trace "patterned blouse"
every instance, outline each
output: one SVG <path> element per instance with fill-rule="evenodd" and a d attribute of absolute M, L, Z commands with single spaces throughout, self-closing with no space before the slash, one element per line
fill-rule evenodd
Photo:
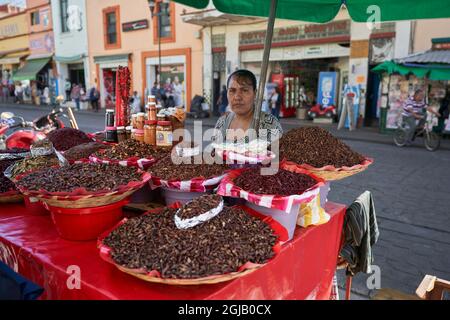
<path fill-rule="evenodd" d="M 266 139 L 269 143 L 274 140 L 280 138 L 283 133 L 283 130 L 281 125 L 277 118 L 270 114 L 263 112 L 261 112 L 259 131 L 260 134 L 259 139 Z M 214 141 L 219 143 L 223 142 L 236 143 L 248 143 L 255 138 L 250 139 L 247 133 L 244 138 L 238 139 L 235 138 L 234 141 L 225 141 L 227 136 L 227 132 L 235 116 L 235 113 L 230 112 L 220 117 L 216 123 L 215 128 Z M 254 118 L 251 123 L 250 128 L 254 128 Z"/>

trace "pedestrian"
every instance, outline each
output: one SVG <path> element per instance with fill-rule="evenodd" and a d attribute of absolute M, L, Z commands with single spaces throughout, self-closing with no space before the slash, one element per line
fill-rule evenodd
<path fill-rule="evenodd" d="M 9 96 L 10 94 L 7 82 L 3 82 L 2 85 L 2 102 L 6 104 L 7 104 L 9 100 Z"/>
<path fill-rule="evenodd" d="M 225 85 L 223 85 L 220 94 L 219 98 L 217 102 L 219 109 L 220 116 L 224 115 L 226 111 L 228 104 L 227 89 Z"/>
<path fill-rule="evenodd" d="M 99 101 L 100 95 L 98 90 L 97 90 L 96 86 L 94 86 L 90 89 L 89 94 L 89 100 L 91 103 L 92 108 L 95 112 L 99 112 Z"/>
<path fill-rule="evenodd" d="M 66 79 L 65 82 L 66 101 L 70 101 L 71 100 L 70 96 L 71 98 L 71 90 L 72 86 L 70 80 L 68 79 Z"/>
<path fill-rule="evenodd" d="M 278 86 L 273 89 L 273 92 L 270 99 L 271 103 L 271 114 L 274 116 L 278 119 L 280 118 L 280 113 L 282 101 L 282 96 Z"/>
<path fill-rule="evenodd" d="M 22 86 L 20 82 L 17 82 L 15 86 L 15 90 L 14 92 L 15 98 L 15 102 L 19 104 L 22 104 L 23 102 L 23 93 L 24 91 Z"/>
<path fill-rule="evenodd" d="M 182 107 L 183 105 L 182 98 L 183 90 L 183 86 L 179 81 L 179 80 L 178 76 L 175 76 L 173 84 L 173 90 L 174 100 L 176 107 Z"/>
<path fill-rule="evenodd" d="M 79 111 L 80 111 L 80 106 L 81 92 L 81 88 L 78 84 L 74 84 L 71 93 L 71 97 L 72 101 L 74 101 L 76 105 L 76 110 Z"/>
<path fill-rule="evenodd" d="M 48 105 L 50 105 L 50 92 L 48 87 L 46 86 L 43 91 L 43 102 Z"/>
<path fill-rule="evenodd" d="M 132 114 L 138 113 L 141 112 L 141 100 L 139 95 L 137 91 L 134 91 L 133 93 L 131 105 L 131 110 Z"/>

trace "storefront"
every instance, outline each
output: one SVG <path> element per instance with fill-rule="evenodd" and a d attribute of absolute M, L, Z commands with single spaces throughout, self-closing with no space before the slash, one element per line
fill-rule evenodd
<path fill-rule="evenodd" d="M 287 117 L 294 116 L 298 103 L 299 91 L 302 86 L 308 100 L 308 106 L 318 103 L 317 97 L 320 90 L 319 78 L 321 72 L 333 72 L 336 79 L 336 86 L 333 104 L 338 105 L 340 100 L 340 93 L 348 78 L 350 27 L 349 21 L 338 21 L 317 28 L 312 25 L 291 26 L 282 28 L 275 28 L 274 33 L 273 49 L 271 50 L 268 77 L 269 86 L 277 85 L 282 93 L 283 101 L 280 117 Z M 240 63 L 242 67 L 254 72 L 259 80 L 263 50 L 262 48 L 265 36 L 265 31 L 240 32 L 239 37 Z"/>
<path fill-rule="evenodd" d="M 161 51 L 161 66 L 160 81 L 161 85 L 165 90 L 167 97 L 172 96 L 176 106 L 188 106 L 191 99 L 191 60 L 190 49 L 173 49 L 175 50 Z M 152 51 L 154 52 L 144 52 L 142 56 L 145 63 L 145 95 L 151 94 L 151 90 L 157 80 L 159 65 L 159 59 L 158 52 Z"/>
<path fill-rule="evenodd" d="M 442 100 L 450 90 L 450 50 L 441 50 L 433 46 L 433 49 L 421 54 L 414 54 L 410 56 L 385 62 L 371 70 L 380 74 L 381 78 L 381 88 L 378 95 L 379 103 L 378 103 L 380 115 L 380 130 L 383 132 L 390 130 L 396 129 L 402 118 L 401 115 L 403 108 L 404 102 L 418 89 L 424 90 L 426 95 L 426 103 L 437 111 L 441 104 Z M 450 131 L 450 124 L 448 119 L 444 119 L 444 122 L 440 125 L 445 127 L 446 131 Z"/>
<path fill-rule="evenodd" d="M 131 68 L 130 61 L 131 54 L 122 54 L 120 55 L 102 56 L 98 56 L 94 57 L 94 62 L 96 66 L 97 78 L 99 81 L 98 86 L 100 93 L 100 103 L 101 107 L 108 108 L 115 108 L 116 82 L 116 76 L 117 70 L 120 66 L 127 67 Z"/>

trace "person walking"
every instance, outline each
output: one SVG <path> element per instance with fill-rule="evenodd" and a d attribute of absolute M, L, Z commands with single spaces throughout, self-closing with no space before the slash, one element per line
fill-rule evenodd
<path fill-rule="evenodd" d="M 72 85 L 69 79 L 66 79 L 65 82 L 65 89 L 66 97 L 66 101 L 70 101 L 71 100 L 70 96 L 71 98 L 71 91 Z"/>
<path fill-rule="evenodd" d="M 80 106 L 81 92 L 81 88 L 78 84 L 74 84 L 74 85 L 71 92 L 71 98 L 76 104 L 76 110 L 79 111 L 80 111 Z"/>
<path fill-rule="evenodd" d="M 92 108 L 95 112 L 99 112 L 99 100 L 100 96 L 99 92 L 95 86 L 94 86 L 90 89 L 89 94 L 89 100 L 91 103 Z"/>
<path fill-rule="evenodd" d="M 141 112 L 141 100 L 139 95 L 137 91 L 134 91 L 133 93 L 131 106 L 131 110 L 132 114 L 138 113 Z"/>
<path fill-rule="evenodd" d="M 220 94 L 219 98 L 217 102 L 219 109 L 220 116 L 223 116 L 226 112 L 226 111 L 228 104 L 227 89 L 225 85 L 223 85 Z"/>
<path fill-rule="evenodd" d="M 14 94 L 15 96 L 15 102 L 19 104 L 22 104 L 23 102 L 23 93 L 24 91 L 22 86 L 20 82 L 17 82 L 15 86 Z"/>
<path fill-rule="evenodd" d="M 282 97 L 280 89 L 277 87 L 275 87 L 272 95 L 270 100 L 271 102 L 271 114 L 277 118 L 278 120 L 280 117 L 280 113 L 282 101 Z"/>

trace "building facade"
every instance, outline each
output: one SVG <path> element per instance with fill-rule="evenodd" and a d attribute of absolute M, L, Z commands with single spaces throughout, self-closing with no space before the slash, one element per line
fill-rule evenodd
<path fill-rule="evenodd" d="M 54 44 L 53 25 L 50 2 L 49 0 L 27 0 L 27 7 L 26 14 L 28 27 L 29 41 L 29 54 L 24 63 L 13 75 L 13 80 L 17 82 L 21 82 L 23 87 L 30 88 L 30 95 L 26 94 L 25 97 L 30 98 L 33 103 L 38 104 L 49 104 L 53 102 L 55 97 L 59 94 L 58 89 L 58 82 L 55 64 L 53 59 L 54 53 Z"/>
<path fill-rule="evenodd" d="M 281 116 L 286 117 L 294 116 L 298 102 L 300 87 L 307 94 L 309 105 L 330 103 L 329 99 L 340 111 L 346 91 L 356 91 L 355 117 L 363 124 L 376 126 L 379 118 L 379 105 L 377 99 L 380 79 L 369 71 L 381 62 L 411 53 L 414 32 L 411 21 L 378 24 L 371 28 L 364 23 L 354 23 L 344 7 L 332 22 L 324 24 L 315 24 L 277 19 L 275 23 L 267 80 L 269 86 L 278 85 L 281 89 L 284 98 Z M 267 19 L 230 15 L 219 12 L 211 5 L 206 10 L 189 12 L 183 15 L 183 20 L 188 23 L 202 26 L 202 36 L 204 51 L 203 59 L 204 63 L 203 74 L 205 90 L 214 102 L 218 99 L 221 86 L 226 84 L 227 76 L 237 68 L 245 68 L 255 73 L 259 81 L 267 23 Z M 324 85 L 329 92 L 324 96 Z"/>
<path fill-rule="evenodd" d="M 109 0 L 107 1 L 87 1 L 87 13 L 90 71 L 90 85 L 96 85 L 100 92 L 102 107 L 113 108 L 115 100 L 116 71 L 119 66 L 128 66 L 132 74 L 132 91 L 137 91 L 141 97 L 141 103 L 145 103 L 145 97 L 150 93 L 159 73 L 162 83 L 167 84 L 177 78 L 183 87 L 180 99 L 180 103 L 189 109 L 190 101 L 195 94 L 202 94 L 202 44 L 199 31 L 200 27 L 183 23 L 181 17 L 184 7 L 173 2 L 157 1 L 155 12 L 163 11 L 165 15 L 161 19 L 161 29 L 158 28 L 158 15 L 152 17 L 148 0 L 135 0 L 131 6 L 129 1 L 121 0 Z M 159 71 L 160 59 L 161 57 L 161 70 Z"/>
<path fill-rule="evenodd" d="M 86 10 L 86 0 L 52 0 L 51 2 L 54 25 L 55 43 L 55 58 L 59 88 L 59 92 L 66 95 L 66 98 L 70 98 L 70 89 L 74 84 L 78 84 L 87 89 L 88 89 L 90 72 L 89 69 L 87 17 Z"/>
<path fill-rule="evenodd" d="M 26 58 L 30 52 L 29 49 L 29 35 L 27 13 L 24 11 L 19 13 L 14 13 L 0 18 L 0 59 L 1 75 L 0 75 L 3 85 L 9 82 L 13 73 L 24 64 Z"/>

